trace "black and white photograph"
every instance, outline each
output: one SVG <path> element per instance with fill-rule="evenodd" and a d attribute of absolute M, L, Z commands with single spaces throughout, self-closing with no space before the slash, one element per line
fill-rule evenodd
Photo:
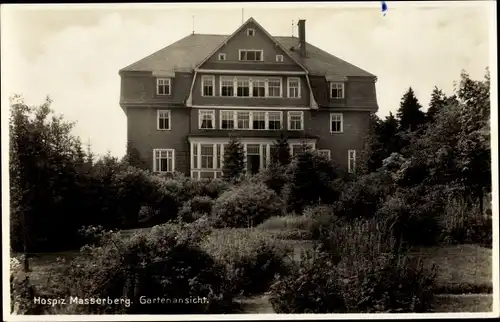
<path fill-rule="evenodd" d="M 387 318 L 499 317 L 497 24 L 495 1 L 355 1 L 349 2 L 10 4 L 1 5 L 1 23 L 3 304 L 5 321 L 65 320 L 156 321 L 233 319 L 240 320 L 369 318 L 373 314 Z"/>

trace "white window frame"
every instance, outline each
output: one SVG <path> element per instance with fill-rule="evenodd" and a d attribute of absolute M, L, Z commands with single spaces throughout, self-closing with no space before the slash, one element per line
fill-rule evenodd
<path fill-rule="evenodd" d="M 353 173 L 355 171 L 356 167 L 356 150 L 348 150 L 348 171 L 349 173 Z M 351 160 L 353 164 L 351 165 Z"/>
<path fill-rule="evenodd" d="M 253 28 L 247 28 L 247 36 L 255 36 L 255 29 Z"/>
<path fill-rule="evenodd" d="M 271 98 L 282 98 L 283 96 L 283 79 L 280 77 L 270 77 L 266 79 L 266 97 Z M 280 84 L 280 87 L 279 96 L 270 96 L 269 93 L 269 81 L 273 81 L 275 80 L 279 80 Z"/>
<path fill-rule="evenodd" d="M 218 56 L 218 60 L 223 61 L 227 60 L 226 59 L 226 54 L 224 53 L 219 53 Z"/>
<path fill-rule="evenodd" d="M 199 111 L 198 109 L 198 129 L 207 130 L 209 130 L 216 129 L 215 120 L 215 110 L 204 110 L 200 109 Z M 210 115 L 211 117 L 212 128 L 202 128 L 203 118 L 204 115 Z"/>
<path fill-rule="evenodd" d="M 237 97 L 236 94 L 237 94 L 236 92 L 237 88 L 236 83 L 237 82 L 236 77 L 232 76 L 220 76 L 219 79 L 219 96 L 222 97 Z M 223 81 L 231 81 L 232 84 L 233 94 L 232 96 L 224 96 L 222 95 Z"/>
<path fill-rule="evenodd" d="M 261 49 L 239 49 L 238 52 L 238 60 L 241 61 L 253 62 L 260 61 L 264 61 L 264 51 Z M 241 53 L 244 52 L 259 52 L 261 53 L 260 60 L 246 60 L 248 59 L 242 60 L 241 57 Z"/>
<path fill-rule="evenodd" d="M 345 88 L 344 83 L 340 82 L 330 82 L 330 98 L 335 99 L 341 99 L 345 98 Z M 332 94 L 333 88 L 338 86 L 340 85 L 340 87 L 342 95 L 339 97 L 334 97 Z"/>
<path fill-rule="evenodd" d="M 303 131 L 304 129 L 304 112 L 302 111 L 288 111 L 288 119 L 287 117 L 288 129 L 290 131 Z M 293 115 L 300 115 L 301 119 L 301 128 L 299 129 L 292 129 L 291 126 L 291 116 Z"/>
<path fill-rule="evenodd" d="M 315 150 L 320 154 L 326 154 L 327 157 L 330 161 L 331 159 L 331 150 L 327 149 L 317 149 L 319 150 Z"/>
<path fill-rule="evenodd" d="M 287 97 L 289 98 L 296 99 L 300 99 L 301 97 L 301 79 L 298 77 L 288 77 L 287 82 Z M 299 95 L 295 97 L 291 97 L 290 94 L 291 91 L 289 90 L 291 89 L 290 84 L 292 81 L 296 81 L 298 82 L 298 86 L 297 95 Z"/>
<path fill-rule="evenodd" d="M 171 110 L 157 110 L 157 130 L 164 131 L 172 130 L 171 129 L 172 119 L 171 114 Z M 162 113 L 166 113 L 167 114 L 168 122 L 168 128 L 162 129 L 160 127 L 160 116 Z"/>
<path fill-rule="evenodd" d="M 276 55 L 276 62 L 283 62 L 284 60 L 284 56 L 282 55 L 278 55 L 280 54 Z"/>
<path fill-rule="evenodd" d="M 236 111 L 228 110 L 220 110 L 219 115 L 219 125 L 221 130 L 235 130 L 237 127 Z M 230 113 L 232 114 L 233 124 L 233 128 L 223 128 L 222 126 L 222 122 L 223 120 L 222 115 L 226 113 L 228 114 Z"/>
<path fill-rule="evenodd" d="M 330 113 L 330 133 L 343 133 L 343 113 Z M 340 131 L 333 131 L 332 122 L 334 117 L 337 117 L 340 116 Z"/>
<path fill-rule="evenodd" d="M 234 111 L 235 115 L 236 122 L 235 125 L 235 129 L 240 130 L 252 130 L 252 111 L 240 110 L 236 111 Z M 248 121 L 248 128 L 240 128 L 238 124 L 238 113 L 248 113 L 249 116 Z"/>
<path fill-rule="evenodd" d="M 283 112 L 281 111 L 269 111 L 267 112 L 266 113 L 266 129 L 273 131 L 280 130 L 284 129 L 283 128 Z M 269 117 L 270 113 L 279 113 L 280 123 L 280 128 L 278 129 L 270 129 L 269 123 L 270 125 L 270 119 Z"/>
<path fill-rule="evenodd" d="M 257 131 L 269 130 L 268 129 L 268 112 L 264 111 L 252 111 L 251 114 L 251 129 Z M 264 128 L 262 129 L 256 129 L 253 127 L 254 115 L 256 113 L 264 113 Z"/>
<path fill-rule="evenodd" d="M 202 75 L 201 80 L 201 96 L 204 97 L 214 97 L 215 95 L 215 76 L 211 75 Z M 204 88 L 205 86 L 204 81 L 206 80 L 210 80 L 212 83 L 212 95 L 204 95 Z"/>
<path fill-rule="evenodd" d="M 171 173 L 175 172 L 175 149 L 153 149 L 153 172 L 164 173 Z M 156 160 L 157 162 L 156 153 L 159 152 L 166 152 L 167 154 L 167 160 L 170 159 L 171 164 L 171 171 L 160 171 L 160 170 L 156 168 Z M 168 157 L 168 154 L 171 152 L 172 155 L 171 158 Z"/>
<path fill-rule="evenodd" d="M 283 79 L 280 77 L 259 77 L 237 76 L 220 76 L 219 79 L 219 95 L 217 96 L 224 97 L 232 97 L 241 98 L 245 99 L 250 97 L 267 98 L 283 98 Z M 265 85 L 265 96 L 253 96 L 253 84 L 255 80 L 260 81 L 264 81 Z M 238 80 L 248 80 L 249 84 L 249 96 L 237 96 L 238 88 Z M 279 96 L 269 96 L 269 81 L 279 81 Z M 233 96 L 222 96 L 223 81 L 232 82 Z M 299 95 L 300 93 L 300 85 L 299 87 Z"/>
<path fill-rule="evenodd" d="M 171 78 L 157 78 L 156 81 L 156 94 L 162 96 L 167 96 L 171 95 L 171 88 L 172 82 Z M 160 86 L 168 86 L 168 93 L 160 93 L 159 88 L 160 90 Z M 165 82 L 165 84 L 159 84 L 163 82 Z"/>

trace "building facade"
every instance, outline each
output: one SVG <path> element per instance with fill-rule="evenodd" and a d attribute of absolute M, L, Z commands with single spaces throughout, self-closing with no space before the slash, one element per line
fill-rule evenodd
<path fill-rule="evenodd" d="M 299 37 L 273 37 L 251 17 L 231 35 L 192 34 L 137 62 L 120 70 L 121 82 L 120 104 L 127 117 L 127 137 L 129 144 L 138 150 L 154 172 L 182 172 L 195 178 L 212 178 L 220 176 L 223 162 L 224 148 L 232 136 L 239 138 L 245 150 L 248 172 L 255 173 L 269 165 L 274 140 L 282 133 L 287 137 L 293 155 L 305 143 L 336 161 L 343 168 L 350 171 L 354 170 L 357 151 L 362 150 L 369 126 L 370 114 L 378 110 L 375 86 L 375 76 L 306 42 L 305 19 L 298 23 Z"/>

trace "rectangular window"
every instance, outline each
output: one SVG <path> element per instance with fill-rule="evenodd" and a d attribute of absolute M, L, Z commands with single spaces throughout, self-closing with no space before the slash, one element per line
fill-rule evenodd
<path fill-rule="evenodd" d="M 260 112 L 252 112 L 253 122 L 253 129 L 256 130 L 262 130 L 266 128 L 266 117 L 265 119 L 266 112 L 262 112 L 258 111 Z"/>
<path fill-rule="evenodd" d="M 268 112 L 268 116 L 269 126 L 268 125 L 269 130 L 279 130 L 283 127 L 281 127 L 282 119 L 282 112 Z"/>
<path fill-rule="evenodd" d="M 330 116 L 330 132 L 333 133 L 342 133 L 343 131 L 343 114 L 341 113 L 331 113 Z"/>
<path fill-rule="evenodd" d="M 331 82 L 330 85 L 330 98 L 339 99 L 345 98 L 344 97 L 344 83 L 339 83 Z"/>
<path fill-rule="evenodd" d="M 263 61 L 263 50 L 239 50 L 239 55 L 240 61 Z"/>
<path fill-rule="evenodd" d="M 292 144 L 291 147 L 291 152 L 292 156 L 296 156 L 298 154 L 303 152 L 304 150 L 304 148 L 302 144 Z"/>
<path fill-rule="evenodd" d="M 349 150 L 348 153 L 348 171 L 349 173 L 353 173 L 355 171 L 356 165 L 356 150 Z"/>
<path fill-rule="evenodd" d="M 247 36 L 254 36 L 255 34 L 255 30 L 251 28 L 248 28 L 247 31 Z"/>
<path fill-rule="evenodd" d="M 283 62 L 283 55 L 276 55 L 276 62 Z"/>
<path fill-rule="evenodd" d="M 219 53 L 218 58 L 220 60 L 226 60 L 226 54 L 224 53 Z"/>
<path fill-rule="evenodd" d="M 288 114 L 288 129 L 291 130 L 303 130 L 303 112 L 301 111 L 289 111 Z"/>
<path fill-rule="evenodd" d="M 175 171 L 175 153 L 174 149 L 155 149 L 153 150 L 154 158 L 153 171 L 156 172 L 171 172 Z"/>
<path fill-rule="evenodd" d="M 201 168 L 204 169 L 210 169 L 214 168 L 214 145 L 212 144 L 202 144 L 200 145 L 201 163 Z"/>
<path fill-rule="evenodd" d="M 252 87 L 253 85 L 252 92 L 252 96 L 255 97 L 265 97 L 265 93 L 266 83 L 265 79 L 252 79 Z"/>
<path fill-rule="evenodd" d="M 250 112 L 246 111 L 238 111 L 236 112 L 237 116 L 237 128 L 240 129 L 250 129 Z"/>
<path fill-rule="evenodd" d="M 157 110 L 157 129 L 160 130 L 170 130 L 171 128 L 171 121 L 170 123 L 171 117 L 171 111 L 169 110 Z"/>
<path fill-rule="evenodd" d="M 199 129 L 214 129 L 215 127 L 215 111 L 213 110 L 199 110 Z"/>
<path fill-rule="evenodd" d="M 221 149 L 222 144 L 216 144 L 216 161 L 215 168 L 221 169 L 220 168 L 222 167 L 221 162 L 221 153 L 222 147 Z"/>
<path fill-rule="evenodd" d="M 169 78 L 157 78 L 157 95 L 170 95 L 171 89 L 171 79 Z"/>
<path fill-rule="evenodd" d="M 322 155 L 328 159 L 330 160 L 331 158 L 331 151 L 326 149 L 320 149 L 322 150 L 317 150 L 317 152 L 321 155 Z"/>
<path fill-rule="evenodd" d="M 237 79 L 237 96 L 240 97 L 246 97 L 250 96 L 250 83 L 249 79 L 239 78 L 241 79 Z"/>
<path fill-rule="evenodd" d="M 234 111 L 221 111 L 220 113 L 221 125 L 221 129 L 234 129 Z"/>
<path fill-rule="evenodd" d="M 221 77 L 221 81 L 220 79 L 221 85 L 221 96 L 234 96 L 234 78 L 232 77 Z"/>
<path fill-rule="evenodd" d="M 279 78 L 270 78 L 268 81 L 268 96 L 271 97 L 280 97 L 282 96 L 281 85 L 281 79 Z"/>
<path fill-rule="evenodd" d="M 291 98 L 300 98 L 300 78 L 288 78 L 288 97 Z"/>
<path fill-rule="evenodd" d="M 215 77 L 213 76 L 203 75 L 202 78 L 202 96 L 214 96 L 215 94 L 214 89 L 215 81 Z"/>
<path fill-rule="evenodd" d="M 198 144 L 196 143 L 191 143 L 193 148 L 193 168 L 196 169 L 197 169 L 199 165 L 198 164 Z"/>

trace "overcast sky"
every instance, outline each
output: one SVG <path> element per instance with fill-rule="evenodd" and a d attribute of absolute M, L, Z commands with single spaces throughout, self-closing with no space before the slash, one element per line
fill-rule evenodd
<path fill-rule="evenodd" d="M 409 86 L 413 87 L 419 100 L 426 110 L 432 88 L 437 85 L 449 94 L 453 88 L 453 81 L 458 80 L 461 68 L 467 70 L 473 78 L 482 78 L 490 59 L 490 37 L 493 2 L 471 2 L 460 5 L 441 2 L 438 6 L 431 3 L 396 3 L 389 1 L 387 16 L 381 14 L 380 1 L 368 3 L 308 5 L 298 3 L 275 5 L 260 4 L 206 5 L 141 5 L 57 6 L 53 5 L 25 6 L 2 5 L 1 27 L 2 51 L 2 124 L 4 124 L 5 99 L 12 93 L 21 93 L 29 104 L 40 104 L 47 94 L 54 100 L 53 108 L 68 120 L 77 122 L 74 132 L 86 143 L 90 139 L 94 151 L 100 155 L 109 150 L 115 156 L 124 155 L 126 139 L 126 118 L 119 105 L 119 81 L 118 70 L 190 34 L 194 27 L 195 33 L 230 34 L 242 23 L 242 6 L 245 20 L 252 16 L 274 36 L 288 36 L 292 35 L 292 21 L 306 19 L 306 41 L 378 76 L 377 89 L 380 117 L 397 110 L 402 95 Z"/>

